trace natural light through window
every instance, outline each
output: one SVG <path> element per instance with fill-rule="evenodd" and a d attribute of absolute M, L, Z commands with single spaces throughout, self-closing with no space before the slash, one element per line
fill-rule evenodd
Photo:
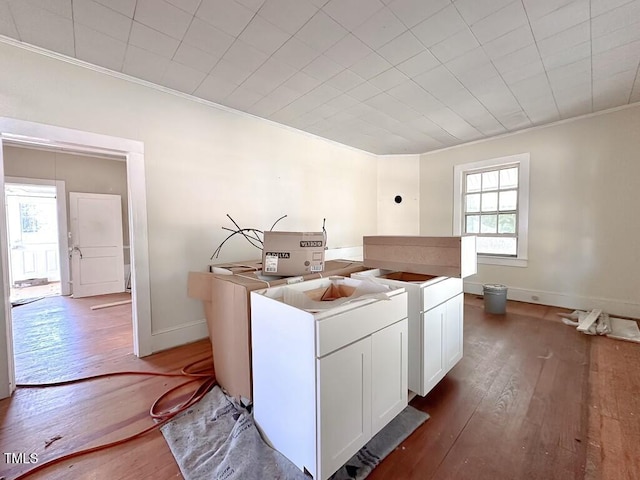
<path fill-rule="evenodd" d="M 512 264 L 518 266 L 526 265 L 526 253 L 528 214 L 528 153 L 513 156 L 455 166 L 456 188 L 454 230 L 456 234 L 477 236 L 477 249 L 480 263 Z"/>

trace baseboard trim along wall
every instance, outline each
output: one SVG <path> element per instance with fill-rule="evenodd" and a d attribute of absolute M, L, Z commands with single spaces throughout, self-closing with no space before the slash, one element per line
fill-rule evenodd
<path fill-rule="evenodd" d="M 197 321 L 175 327 L 152 333 L 152 349 L 153 353 L 194 342 L 208 337 L 209 335 L 206 320 L 202 319 Z"/>
<path fill-rule="evenodd" d="M 518 288 L 513 288 L 508 286 L 507 297 L 510 300 L 581 310 L 602 309 L 603 312 L 624 317 L 640 318 L 640 304 L 622 300 L 596 297 L 588 297 L 570 294 Z M 483 295 L 483 285 L 479 283 L 464 281 L 464 292 L 472 294 Z"/>

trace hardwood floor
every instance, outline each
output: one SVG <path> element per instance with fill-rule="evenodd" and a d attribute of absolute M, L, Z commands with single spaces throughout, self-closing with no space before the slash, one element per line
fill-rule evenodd
<path fill-rule="evenodd" d="M 465 300 L 465 357 L 426 398 L 417 397 L 410 403 L 432 416 L 380 464 L 368 478 L 372 480 L 391 479 L 443 480 L 448 479 L 569 479 L 640 479 L 640 345 L 584 335 L 559 321 L 556 308 L 509 302 L 506 315 L 485 315 L 480 299 L 468 295 Z M 147 412 L 152 400 L 180 380 L 158 377 L 115 377 L 82 384 L 38 390 L 18 390 L 11 399 L 0 400 L 0 451 L 5 452 L 37 452 L 41 462 L 68 452 L 119 438 L 152 424 Z M 39 361 L 29 362 L 26 356 L 18 380 L 43 381 L 117 370 L 177 371 L 186 364 L 211 353 L 208 339 L 138 360 L 122 344 L 127 334 L 117 333 L 124 323 L 116 307 L 92 312 L 92 319 L 82 321 L 79 309 L 110 300 L 92 301 L 74 307 L 43 304 L 23 307 L 42 308 L 41 319 L 72 316 L 65 328 L 100 327 L 101 332 L 84 341 L 79 339 L 66 355 L 42 346 Z M 32 478 L 159 479 L 182 477 L 161 434 L 155 431 L 126 445 L 65 462 Z M 7 465 L 1 461 L 0 474 L 11 478 L 28 469 L 29 465 Z M 52 330 L 52 338 L 77 338 L 60 325 Z M 82 352 L 92 354 L 83 366 L 75 368 L 75 357 Z M 45 441 L 57 435 L 63 436 L 45 449 Z"/>

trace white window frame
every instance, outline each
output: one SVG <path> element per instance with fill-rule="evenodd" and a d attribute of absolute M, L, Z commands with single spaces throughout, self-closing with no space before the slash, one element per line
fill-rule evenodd
<path fill-rule="evenodd" d="M 529 206 L 529 163 L 530 157 L 529 153 L 524 153 L 475 162 L 456 165 L 454 169 L 454 202 L 453 229 L 454 235 L 462 235 L 464 214 L 463 209 L 463 183 L 466 173 L 492 168 L 499 168 L 515 164 L 519 165 L 518 184 L 517 255 L 513 257 L 477 254 L 478 263 L 483 264 L 526 267 L 528 262 L 528 228 Z"/>

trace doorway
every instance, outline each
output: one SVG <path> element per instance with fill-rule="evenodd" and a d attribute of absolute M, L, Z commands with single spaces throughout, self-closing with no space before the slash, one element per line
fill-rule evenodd
<path fill-rule="evenodd" d="M 126 167 L 129 200 L 128 205 L 130 229 L 129 234 L 131 274 L 131 284 L 133 353 L 137 356 L 144 356 L 152 354 L 151 315 L 147 226 L 145 169 L 144 164 L 144 146 L 142 142 L 132 140 L 14 119 L 0 117 L 0 182 L 4 183 L 4 170 L 3 149 L 4 145 L 21 145 L 27 148 L 43 148 L 75 153 L 79 155 L 99 156 L 124 160 Z M 8 253 L 2 249 L 1 254 L 2 277 L 0 277 L 0 286 L 4 292 L 0 302 L 0 310 L 4 315 L 5 321 L 0 322 L 0 399 L 9 396 L 15 388 L 15 369 L 13 361 L 13 334 L 11 310 L 8 293 L 9 281 L 9 264 Z M 0 240 L 7 245 L 6 214 L 5 208 L 0 208 Z M 0 201 L 4 202 L 4 197 L 0 197 Z"/>
<path fill-rule="evenodd" d="M 10 301 L 13 307 L 33 302 L 47 296 L 61 295 L 61 271 L 58 216 L 57 211 L 57 192 L 54 184 L 13 183 L 8 180 L 5 184 L 5 194 L 8 244 Z"/>

